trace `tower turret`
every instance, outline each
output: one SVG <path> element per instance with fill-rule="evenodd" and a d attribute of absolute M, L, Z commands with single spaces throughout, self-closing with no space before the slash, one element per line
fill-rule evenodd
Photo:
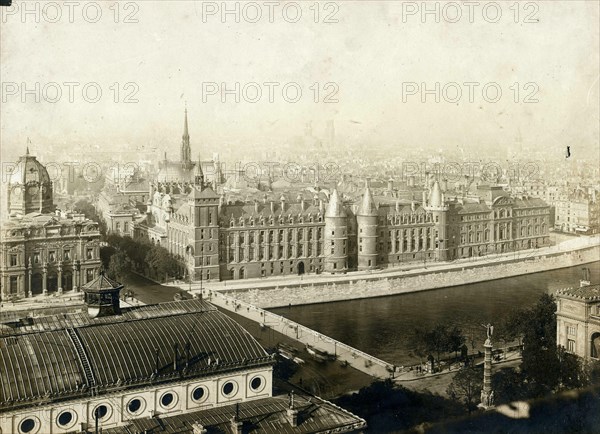
<path fill-rule="evenodd" d="M 377 232 L 378 210 L 374 202 L 370 188 L 367 183 L 357 214 L 358 238 L 358 270 L 374 269 L 377 265 Z"/>
<path fill-rule="evenodd" d="M 448 207 L 445 203 L 444 195 L 439 184 L 436 180 L 431 189 L 427 203 L 424 207 L 424 209 L 432 214 L 435 230 L 435 236 L 436 258 L 437 261 L 444 261 L 448 260 Z"/>
<path fill-rule="evenodd" d="M 336 273 L 348 271 L 348 238 L 347 215 L 342 202 L 339 197 L 337 190 L 335 188 L 331 194 L 325 215 L 324 253 L 325 259 L 324 268 L 325 272 Z"/>

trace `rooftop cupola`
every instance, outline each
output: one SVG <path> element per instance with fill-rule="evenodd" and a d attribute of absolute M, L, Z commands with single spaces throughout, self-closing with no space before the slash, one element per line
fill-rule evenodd
<path fill-rule="evenodd" d="M 88 308 L 88 313 L 92 318 L 121 314 L 120 303 L 120 292 L 123 288 L 122 284 L 109 278 L 101 271 L 99 276 L 86 284 L 83 288 L 84 296 L 84 300 Z"/>

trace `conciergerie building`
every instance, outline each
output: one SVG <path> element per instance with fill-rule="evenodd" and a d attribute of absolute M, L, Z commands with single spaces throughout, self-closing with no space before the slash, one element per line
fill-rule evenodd
<path fill-rule="evenodd" d="M 342 273 L 361 270 L 371 270 L 415 262 L 444 261 L 549 246 L 550 208 L 543 200 L 524 196 L 512 198 L 501 186 L 479 185 L 476 198 L 446 197 L 438 181 L 429 182 L 420 201 L 376 200 L 367 184 L 359 200 L 345 200 L 334 187 L 308 199 L 301 193 L 294 198 L 284 194 L 274 200 L 232 201 L 217 192 L 215 182 L 206 183 L 201 165 L 190 160 L 190 139 L 186 112 L 180 162 L 164 162 L 150 188 L 146 218 L 135 224 L 134 237 L 144 237 L 167 248 L 181 263 L 181 275 L 192 280 L 226 280 L 309 273 Z"/>

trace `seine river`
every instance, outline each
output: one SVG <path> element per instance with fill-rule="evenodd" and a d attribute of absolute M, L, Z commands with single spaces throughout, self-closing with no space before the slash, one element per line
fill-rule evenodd
<path fill-rule="evenodd" d="M 497 323 L 515 309 L 530 306 L 535 303 L 542 293 L 554 293 L 559 289 L 578 285 L 583 266 L 568 268 L 480 283 L 387 297 L 272 309 L 272 311 L 384 360 L 399 365 L 414 363 L 418 361 L 410 356 L 409 339 L 415 328 L 428 329 L 439 323 L 458 325 L 470 339 L 475 341 L 476 348 L 481 346 L 485 332 L 482 323 Z M 600 282 L 600 262 L 585 265 L 590 268 L 592 284 Z"/>

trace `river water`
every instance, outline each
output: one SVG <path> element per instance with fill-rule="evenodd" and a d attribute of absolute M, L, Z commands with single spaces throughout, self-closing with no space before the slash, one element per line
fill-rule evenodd
<path fill-rule="evenodd" d="M 582 275 L 582 266 L 567 268 L 486 282 L 394 296 L 272 309 L 276 313 L 391 363 L 402 365 L 415 363 L 419 360 L 410 355 L 409 341 L 416 328 L 427 329 L 441 323 L 460 326 L 468 338 L 470 347 L 481 348 L 486 330 L 480 324 L 497 323 L 506 317 L 512 310 L 534 305 L 542 293 L 554 293 L 561 288 L 577 286 Z M 600 261 L 586 266 L 590 268 L 592 284 L 600 282 Z"/>

